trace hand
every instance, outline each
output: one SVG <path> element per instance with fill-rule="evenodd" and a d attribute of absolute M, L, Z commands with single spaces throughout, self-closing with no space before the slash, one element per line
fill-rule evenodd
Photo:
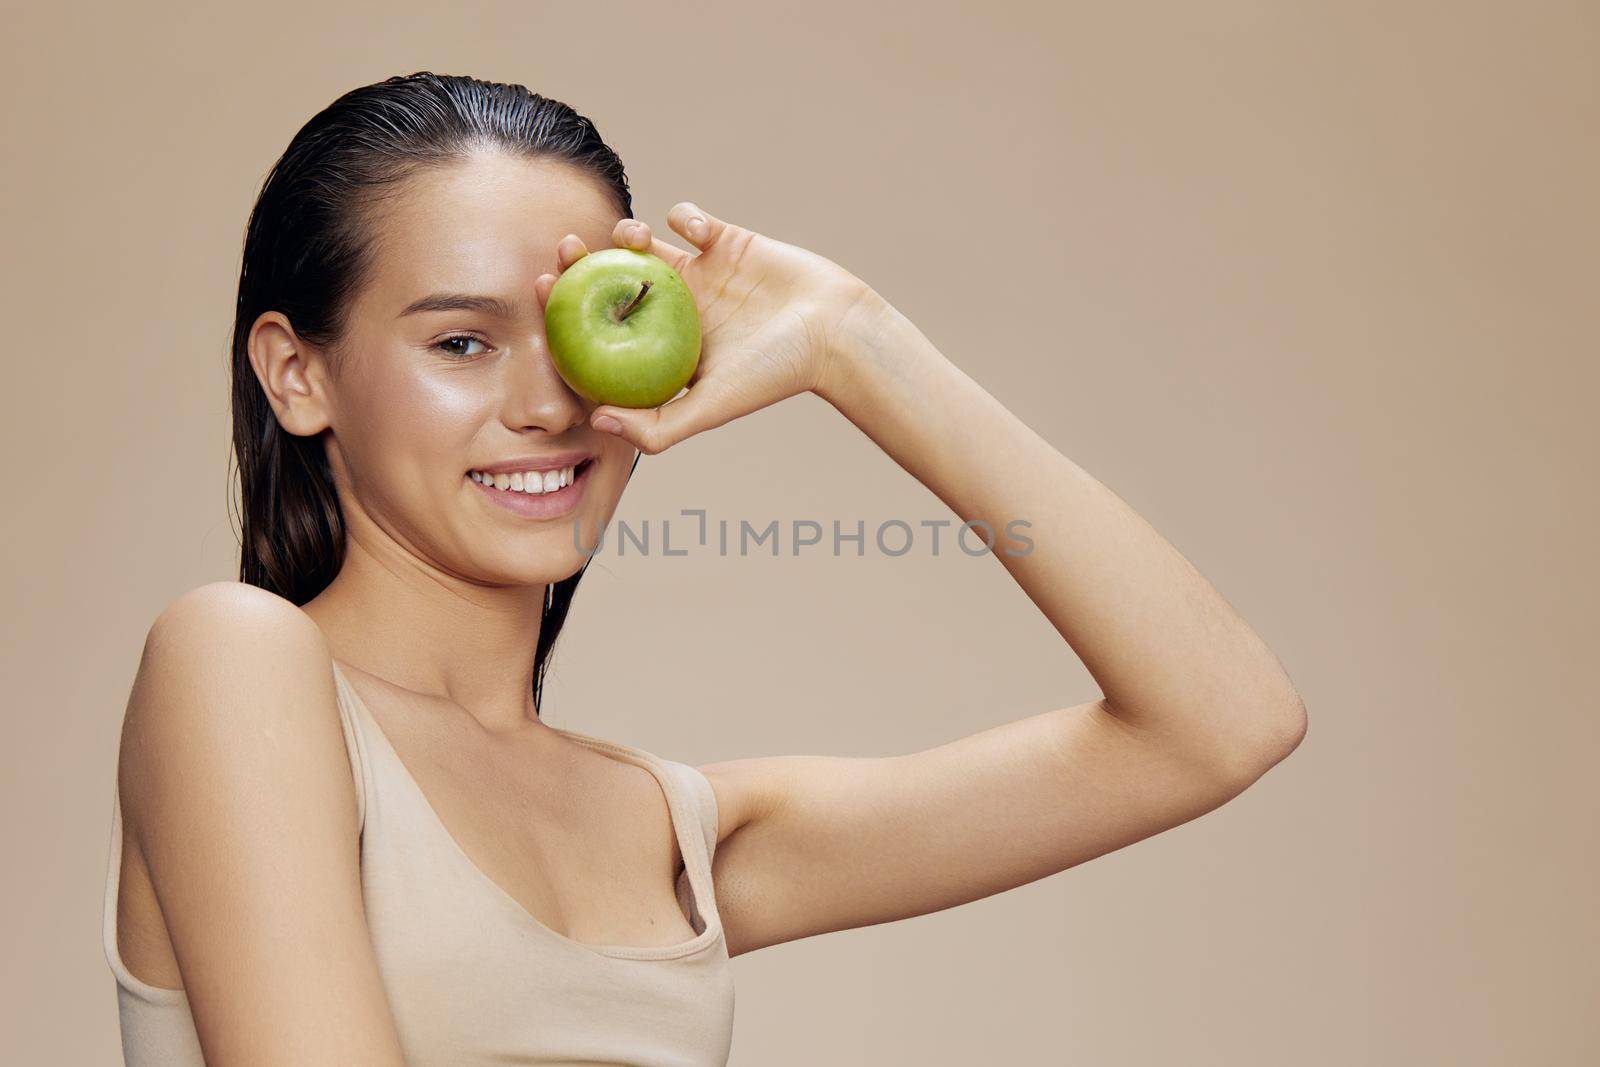
<path fill-rule="evenodd" d="M 698 250 L 695 254 L 654 239 L 647 224 L 634 219 L 620 219 L 612 234 L 614 244 L 659 256 L 681 276 L 694 296 L 702 327 L 702 352 L 687 391 L 656 410 L 600 405 L 589 416 L 595 428 L 618 433 L 641 451 L 653 455 L 688 437 L 804 391 L 820 391 L 856 323 L 867 320 L 883 302 L 865 283 L 825 257 L 718 219 L 690 202 L 679 202 L 668 212 L 668 225 Z M 562 272 L 589 252 L 580 237 L 568 233 L 558 245 L 557 264 Z M 558 275 L 544 274 L 534 284 L 542 308 Z M 615 430 L 602 421 L 609 417 L 620 426 Z"/>

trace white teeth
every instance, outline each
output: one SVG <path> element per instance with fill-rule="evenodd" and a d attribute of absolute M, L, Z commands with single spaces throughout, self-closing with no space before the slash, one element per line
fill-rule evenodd
<path fill-rule="evenodd" d="M 575 465 L 564 468 L 542 472 L 530 471 L 491 475 L 478 471 L 469 472 L 473 480 L 498 489 L 532 494 L 536 495 L 554 491 L 572 484 L 575 480 Z"/>

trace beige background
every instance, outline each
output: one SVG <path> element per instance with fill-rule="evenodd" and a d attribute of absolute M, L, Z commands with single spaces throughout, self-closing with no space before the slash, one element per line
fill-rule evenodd
<path fill-rule="evenodd" d="M 862 5 L 391 4 L 7 6 L 4 47 L 4 629 L 2 1061 L 32 1065 L 118 1062 L 114 986 L 98 942 L 117 730 L 146 627 L 183 590 L 237 573 L 228 513 L 226 352 L 244 222 L 264 174 L 302 122 L 346 89 L 418 68 L 522 82 L 591 116 L 628 165 L 640 216 L 659 229 L 677 199 L 828 255 L 877 286 L 1000 400 L 1137 507 L 1206 573 L 1280 654 L 1310 705 L 1308 741 L 1246 794 L 1206 817 L 1051 879 L 936 915 L 771 948 L 739 959 L 734 1064 L 1570 1064 L 1598 1058 L 1596 958 L 1595 435 L 1600 15 L 1587 3 Z M 915 551 L 903 558 L 603 558 L 585 580 L 550 683 L 550 719 L 693 762 L 772 752 L 905 752 L 1096 694 L 1076 659 L 993 559 Z M 806 395 L 643 460 L 618 516 L 655 519 L 697 505 L 716 518 L 939 519 L 950 513 L 826 404 Z M 605 642 L 631 650 L 623 670 L 599 654 Z"/>

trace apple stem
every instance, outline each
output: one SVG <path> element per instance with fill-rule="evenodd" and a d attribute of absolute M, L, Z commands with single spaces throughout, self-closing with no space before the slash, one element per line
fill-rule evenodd
<path fill-rule="evenodd" d="M 651 281 L 644 281 L 640 291 L 627 306 L 622 309 L 617 317 L 617 321 L 622 321 L 637 307 L 651 287 Z"/>

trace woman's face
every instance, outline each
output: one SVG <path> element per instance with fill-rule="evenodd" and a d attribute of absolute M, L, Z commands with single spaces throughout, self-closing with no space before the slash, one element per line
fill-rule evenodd
<path fill-rule="evenodd" d="M 580 569 L 617 504 L 637 453 L 626 441 L 588 426 L 593 406 L 572 391 L 553 368 L 534 282 L 542 273 L 557 273 L 556 246 L 565 233 L 577 233 L 591 250 L 608 247 L 619 216 L 599 180 L 568 164 L 484 152 L 459 165 L 415 175 L 374 211 L 374 263 L 370 281 L 354 300 L 338 377 L 329 381 L 330 462 L 351 506 L 402 546 L 439 569 L 470 581 L 536 585 L 567 578 Z M 522 477 L 523 491 L 495 488 L 472 472 L 552 469 L 559 473 Z M 490 298 L 481 306 L 461 306 L 457 297 Z M 557 490 L 573 466 L 577 480 Z"/>

